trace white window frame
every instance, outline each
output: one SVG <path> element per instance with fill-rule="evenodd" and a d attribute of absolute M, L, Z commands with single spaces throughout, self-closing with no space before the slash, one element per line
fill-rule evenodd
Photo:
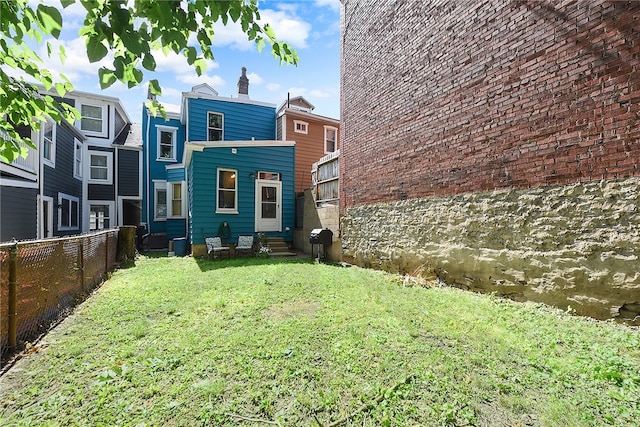
<path fill-rule="evenodd" d="M 89 230 L 92 231 L 110 229 L 115 227 L 115 202 L 111 201 L 101 201 L 91 200 L 88 206 Z M 97 228 L 91 229 L 91 206 L 107 206 L 109 211 L 109 215 L 102 220 L 107 219 L 109 220 L 109 227 L 103 228 Z"/>
<path fill-rule="evenodd" d="M 83 144 L 75 138 L 74 143 L 74 165 L 73 174 L 74 178 L 79 179 L 77 180 L 82 180 L 83 172 L 83 161 L 82 163 L 83 156 Z"/>
<path fill-rule="evenodd" d="M 177 145 L 177 127 L 157 126 L 157 134 L 156 157 L 156 161 L 176 161 Z M 161 136 L 163 132 L 172 133 L 171 151 L 172 149 L 171 157 L 161 157 Z"/>
<path fill-rule="evenodd" d="M 85 134 L 89 136 L 107 137 L 108 135 L 107 104 L 95 103 L 83 102 L 78 104 L 77 108 L 81 115 L 82 113 L 82 107 L 85 106 L 101 108 L 101 113 L 102 128 L 101 132 L 94 131 L 82 129 L 82 116 L 77 123 L 77 127 Z M 89 118 L 98 120 L 92 117 Z"/>
<path fill-rule="evenodd" d="M 217 168 L 216 173 L 216 214 L 238 214 L 238 171 L 234 169 L 221 168 Z M 234 191 L 234 208 L 219 208 L 220 196 L 220 191 Z M 231 172 L 235 174 L 235 189 L 221 188 L 220 186 L 220 172 Z"/>
<path fill-rule="evenodd" d="M 179 218 L 181 219 L 186 218 L 186 181 L 173 181 L 166 183 L 167 203 L 167 218 Z M 174 184 L 181 184 L 180 198 L 181 204 L 181 214 L 178 215 L 173 212 L 174 190 Z"/>
<path fill-rule="evenodd" d="M 43 164 L 50 166 L 50 167 L 55 168 L 56 148 L 56 142 L 57 140 L 56 135 L 56 131 L 57 127 L 55 122 L 50 118 L 46 118 L 46 122 L 43 123 L 40 131 L 40 135 L 42 151 L 42 158 Z M 45 137 L 45 128 L 48 124 L 52 126 L 52 141 L 49 143 L 51 144 L 50 153 L 51 159 L 45 157 L 45 144 L 47 144 Z"/>
<path fill-rule="evenodd" d="M 157 222 L 166 221 L 168 217 L 169 202 L 167 188 L 167 181 L 154 180 L 153 201 L 153 216 L 154 216 L 153 220 Z M 158 198 L 158 192 L 162 190 L 165 194 L 165 216 L 163 217 L 157 216 Z"/>
<path fill-rule="evenodd" d="M 79 230 L 80 226 L 80 202 L 78 197 L 73 196 L 63 193 L 58 193 L 58 214 L 57 229 L 60 231 Z M 62 225 L 63 211 L 63 200 L 68 200 L 70 204 L 69 215 L 69 225 Z M 76 225 L 72 225 L 72 202 L 76 202 Z"/>
<path fill-rule="evenodd" d="M 294 120 L 294 132 L 298 133 L 307 134 L 308 134 L 308 130 L 309 124 L 310 123 L 299 120 Z M 300 125 L 300 129 L 298 129 L 298 125 Z"/>
<path fill-rule="evenodd" d="M 326 126 L 325 124 L 324 129 L 324 150 L 325 154 L 329 154 L 334 152 L 338 150 L 338 128 L 331 126 Z M 327 142 L 329 141 L 327 138 L 327 132 L 332 129 L 335 133 L 335 139 L 333 142 L 334 146 L 334 150 L 330 152 L 327 148 Z"/>
<path fill-rule="evenodd" d="M 218 140 L 212 140 L 215 141 L 224 141 L 224 120 L 225 118 L 223 113 L 212 111 L 208 111 L 207 114 L 207 121 L 206 125 L 207 129 L 207 140 L 211 140 L 210 137 L 210 129 L 214 129 L 218 130 L 219 129 L 221 133 L 221 138 Z M 209 125 L 209 117 L 212 113 L 221 117 L 221 128 L 211 128 Z"/>
<path fill-rule="evenodd" d="M 86 162 L 88 171 L 87 174 L 87 182 L 93 184 L 98 184 L 111 185 L 113 182 L 113 152 L 88 150 L 87 153 L 87 162 Z M 103 156 L 107 158 L 107 178 L 106 180 L 91 178 L 91 169 L 92 168 L 91 161 L 92 156 Z"/>

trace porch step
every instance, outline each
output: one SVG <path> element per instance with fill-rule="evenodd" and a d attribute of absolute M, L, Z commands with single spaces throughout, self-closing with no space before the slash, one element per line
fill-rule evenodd
<path fill-rule="evenodd" d="M 267 245 L 271 248 L 270 256 L 294 256 L 297 254 L 291 251 L 286 243 L 283 238 L 279 237 L 269 237 L 267 240 Z"/>

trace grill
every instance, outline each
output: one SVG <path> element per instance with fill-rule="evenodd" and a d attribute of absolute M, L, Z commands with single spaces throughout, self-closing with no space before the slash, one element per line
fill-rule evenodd
<path fill-rule="evenodd" d="M 324 245 L 332 243 L 333 233 L 330 229 L 313 229 L 310 234 L 309 239 L 310 244 L 322 244 Z"/>
<path fill-rule="evenodd" d="M 309 237 L 309 241 L 311 244 L 311 256 L 313 259 L 313 245 L 323 245 L 323 258 L 327 257 L 326 256 L 326 245 L 332 245 L 333 233 L 329 228 L 322 229 L 320 228 L 311 230 Z M 319 247 L 317 256 L 319 260 L 321 258 L 320 253 L 320 246 Z"/>

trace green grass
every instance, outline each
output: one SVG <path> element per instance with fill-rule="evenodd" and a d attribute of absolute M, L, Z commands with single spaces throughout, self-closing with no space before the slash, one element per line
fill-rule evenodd
<path fill-rule="evenodd" d="M 637 330 L 612 323 L 574 317 L 534 304 L 520 304 L 443 287 L 406 287 L 400 277 L 370 270 L 302 262 L 289 262 L 250 258 L 226 261 L 142 257 L 134 268 L 117 271 L 103 287 L 45 339 L 39 351 L 22 359 L 0 382 L 0 425 L 81 425 L 190 426 L 194 425 L 367 426 L 564 426 L 637 425 L 640 418 L 640 338 Z"/>

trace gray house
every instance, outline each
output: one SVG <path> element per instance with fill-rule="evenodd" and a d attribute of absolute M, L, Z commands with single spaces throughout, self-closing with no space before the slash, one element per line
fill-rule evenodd
<path fill-rule="evenodd" d="M 47 121 L 40 132 L 34 132 L 26 128 L 21 130 L 37 144 L 38 150 L 31 150 L 26 159 L 18 158 L 11 164 L 0 163 L 0 242 L 15 238 L 20 240 L 77 234 L 122 225 L 139 225 L 141 216 L 142 184 L 141 125 L 132 124 L 118 98 L 83 92 L 74 91 L 66 95 L 63 101 L 76 107 L 82 118 L 73 124 Z"/>

